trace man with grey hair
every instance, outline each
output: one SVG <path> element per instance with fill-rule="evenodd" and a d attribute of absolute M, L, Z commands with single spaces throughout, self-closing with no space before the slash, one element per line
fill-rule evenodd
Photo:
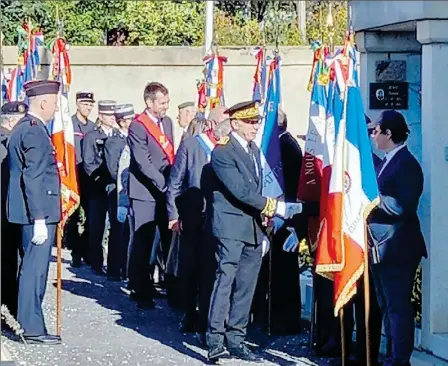
<path fill-rule="evenodd" d="M 218 109 L 211 110 L 206 126 L 207 130 L 195 136 L 184 139 L 180 144 L 168 183 L 167 198 L 167 205 L 169 220 L 169 228 L 181 235 L 177 258 L 169 258 L 179 262 L 178 266 L 182 292 L 184 317 L 181 327 L 182 332 L 198 331 L 204 335 L 206 330 L 209 302 L 213 284 L 215 266 L 211 265 L 214 261 L 214 250 L 211 242 L 204 240 L 204 225 L 206 213 L 206 207 L 204 190 L 208 185 L 206 181 L 206 166 L 210 164 L 211 152 L 218 141 L 217 131 L 220 139 L 230 133 L 230 121 L 224 119 L 225 115 Z M 199 301 L 199 313 L 196 312 L 196 306 Z"/>
<path fill-rule="evenodd" d="M 180 128 L 182 128 L 183 132 L 182 139 L 183 139 L 190 136 L 187 132 L 187 130 L 191 122 L 195 117 L 197 114 L 197 107 L 196 107 L 194 102 L 190 101 L 182 103 L 178 107 L 178 113 L 177 120 Z"/>
<path fill-rule="evenodd" d="M 12 129 L 25 114 L 27 110 L 27 105 L 22 102 L 8 102 L 2 106 L 1 111 L 0 140 L 1 172 L 1 240 L 3 244 L 1 247 L 1 278 L 2 304 L 6 305 L 13 316 L 17 317 L 17 298 L 18 294 L 17 269 L 18 252 L 21 239 L 20 236 L 20 226 L 9 223 L 6 217 L 6 204 L 10 172 L 7 148 L 7 143 Z"/>
<path fill-rule="evenodd" d="M 19 279 L 18 320 L 24 330 L 24 336 L 28 343 L 49 344 L 61 344 L 61 337 L 49 335 L 46 328 L 42 308 L 42 302 L 45 292 L 52 247 L 56 236 L 56 228 L 61 218 L 60 183 L 59 171 L 56 162 L 54 150 L 47 127 L 47 123 L 52 120 L 57 109 L 57 97 L 60 87 L 59 81 L 41 80 L 25 83 L 24 88 L 29 101 L 29 110 L 25 117 L 20 120 L 11 133 L 8 145 L 8 150 L 10 165 L 10 175 L 7 202 L 7 210 L 8 220 L 12 223 L 19 224 L 21 228 L 23 254 Z"/>

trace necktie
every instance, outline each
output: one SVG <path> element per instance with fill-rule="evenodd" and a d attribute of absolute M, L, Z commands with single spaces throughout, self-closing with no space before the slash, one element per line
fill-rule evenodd
<path fill-rule="evenodd" d="M 251 160 L 253 167 L 255 173 L 258 178 L 258 171 L 257 167 L 256 160 L 253 148 L 253 143 L 251 142 L 249 142 L 247 146 L 249 156 Z"/>
<path fill-rule="evenodd" d="M 387 161 L 387 159 L 385 156 L 380 163 L 376 166 L 376 169 L 375 167 L 377 177 L 379 176 L 383 167 Z"/>

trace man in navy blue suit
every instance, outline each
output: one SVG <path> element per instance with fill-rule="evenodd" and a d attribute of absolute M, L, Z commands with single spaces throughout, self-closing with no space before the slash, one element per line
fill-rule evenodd
<path fill-rule="evenodd" d="M 426 246 L 421 231 L 417 211 L 419 201 L 423 188 L 423 175 L 421 167 L 416 159 L 409 151 L 406 145 L 409 130 L 403 115 L 396 111 L 389 110 L 382 113 L 372 134 L 378 149 L 386 153 L 385 158 L 376 167 L 377 177 L 380 194 L 380 201 L 378 205 L 371 213 L 368 219 L 368 226 L 371 268 L 379 305 L 383 316 L 386 335 L 388 342 L 387 366 L 409 365 L 414 345 L 414 315 L 411 299 L 415 275 L 421 258 L 427 256 Z"/>
<path fill-rule="evenodd" d="M 145 87 L 143 97 L 147 108 L 131 123 L 128 134 L 128 142 L 131 154 L 129 173 L 129 196 L 131 200 L 131 207 L 134 217 L 134 235 L 130 254 L 128 275 L 134 291 L 132 296 L 141 308 L 154 308 L 155 304 L 153 300 L 155 293 L 155 289 L 151 284 L 151 269 L 149 264 L 157 226 L 160 232 L 163 255 L 166 264 L 171 238 L 171 232 L 168 228 L 168 220 L 166 204 L 166 190 L 171 167 L 174 161 L 173 128 L 172 120 L 166 114 L 170 101 L 167 88 L 163 84 L 152 82 Z"/>

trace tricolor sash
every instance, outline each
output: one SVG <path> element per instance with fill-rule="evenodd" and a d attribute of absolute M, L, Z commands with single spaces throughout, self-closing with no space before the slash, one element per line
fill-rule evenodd
<path fill-rule="evenodd" d="M 216 145 L 217 141 L 212 134 L 206 133 L 202 133 L 198 135 L 196 135 L 196 138 L 201 146 L 206 153 L 209 163 L 211 159 L 211 154 Z"/>
<path fill-rule="evenodd" d="M 145 112 L 138 115 L 136 119 L 141 123 L 142 123 L 148 133 L 154 138 L 165 154 L 171 166 L 174 162 L 175 154 L 173 145 L 169 139 L 160 129 L 148 116 Z"/>

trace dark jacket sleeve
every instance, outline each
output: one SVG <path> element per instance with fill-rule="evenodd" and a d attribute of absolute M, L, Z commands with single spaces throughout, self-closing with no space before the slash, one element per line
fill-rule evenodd
<path fill-rule="evenodd" d="M 129 129 L 128 142 L 132 155 L 141 173 L 145 176 L 153 183 L 155 187 L 161 191 L 164 191 L 166 187 L 166 183 L 164 175 L 157 170 L 152 163 L 151 157 L 151 153 L 147 145 L 146 137 L 147 133 L 141 123 L 133 121 Z"/>
<path fill-rule="evenodd" d="M 108 171 L 113 181 L 117 182 L 118 168 L 121 152 L 122 150 L 117 147 L 116 143 L 116 139 L 110 138 L 105 142 L 104 151 L 104 155 Z"/>
<path fill-rule="evenodd" d="M 420 198 L 423 188 L 423 174 L 421 168 L 416 161 L 409 161 L 401 164 L 399 170 L 396 174 L 396 183 L 395 197 L 384 195 L 380 195 L 380 203 L 376 210 L 380 210 L 387 215 L 398 217 L 410 216 L 416 214 Z"/>
<path fill-rule="evenodd" d="M 185 144 L 182 142 L 180 145 L 176 154 L 176 158 L 173 166 L 172 166 L 168 182 L 167 197 L 167 206 L 168 216 L 169 220 L 176 220 L 179 218 L 178 211 L 176 205 L 176 199 L 181 195 L 184 181 L 187 169 L 187 152 Z"/>
<path fill-rule="evenodd" d="M 88 133 L 85 137 L 82 146 L 83 163 L 84 169 L 87 174 L 87 175 L 91 176 L 92 174 L 98 167 L 95 160 L 95 151 L 94 147 L 95 141 L 95 135 L 90 133 Z"/>
<path fill-rule="evenodd" d="M 22 145 L 24 157 L 23 184 L 25 189 L 26 203 L 30 213 L 31 218 L 34 220 L 46 218 L 42 209 L 41 200 L 46 198 L 45 184 L 44 179 L 46 170 L 48 166 L 48 161 L 45 155 L 49 153 L 48 148 L 48 140 L 49 138 L 45 130 L 39 126 L 31 126 L 28 131 L 24 134 L 22 141 Z"/>
<path fill-rule="evenodd" d="M 214 171 L 219 180 L 223 183 L 226 188 L 236 199 L 245 204 L 261 211 L 265 208 L 267 199 L 253 190 L 249 188 L 249 186 L 242 176 L 230 154 L 225 148 L 218 148 L 213 149 L 211 160 L 211 163 Z"/>

